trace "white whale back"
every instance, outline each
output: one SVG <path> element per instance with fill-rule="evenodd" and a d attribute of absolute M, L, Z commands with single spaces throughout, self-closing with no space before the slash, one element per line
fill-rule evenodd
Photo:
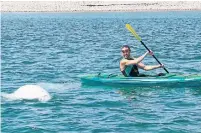
<path fill-rule="evenodd" d="M 51 97 L 47 91 L 41 87 L 37 85 L 25 85 L 23 86 L 18 89 L 13 93 L 9 94 L 2 94 L 2 96 L 8 99 L 13 100 L 21 99 L 30 100 L 38 99 L 40 101 L 47 101 L 51 99 Z"/>

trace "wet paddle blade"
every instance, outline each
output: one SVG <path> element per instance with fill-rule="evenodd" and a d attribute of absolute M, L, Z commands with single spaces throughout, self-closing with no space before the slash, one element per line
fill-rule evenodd
<path fill-rule="evenodd" d="M 126 28 L 134 35 L 137 40 L 141 41 L 141 39 L 136 32 L 132 27 L 130 24 L 126 24 Z"/>

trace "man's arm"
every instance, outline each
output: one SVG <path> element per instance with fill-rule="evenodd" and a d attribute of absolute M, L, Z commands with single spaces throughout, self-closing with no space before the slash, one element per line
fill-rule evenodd
<path fill-rule="evenodd" d="M 146 53 L 139 57 L 133 60 L 127 60 L 125 65 L 134 65 L 140 63 L 145 57 L 149 52 L 147 51 Z"/>
<path fill-rule="evenodd" d="M 163 63 L 162 65 L 152 65 L 154 66 L 150 65 L 147 65 L 147 66 L 140 62 L 139 64 L 138 62 L 138 67 L 146 71 L 147 71 L 159 68 L 163 68 L 164 67 Z"/>
<path fill-rule="evenodd" d="M 125 69 L 125 65 L 127 61 L 127 60 L 124 59 L 120 61 L 120 71 L 123 71 Z"/>

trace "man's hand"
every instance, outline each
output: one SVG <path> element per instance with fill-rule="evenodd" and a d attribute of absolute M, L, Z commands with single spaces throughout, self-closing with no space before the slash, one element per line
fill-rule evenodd
<path fill-rule="evenodd" d="M 161 63 L 160 68 L 164 68 L 165 67 L 163 63 L 162 65 Z"/>
<path fill-rule="evenodd" d="M 153 56 L 154 55 L 153 51 L 150 50 L 149 53 L 149 55 Z"/>

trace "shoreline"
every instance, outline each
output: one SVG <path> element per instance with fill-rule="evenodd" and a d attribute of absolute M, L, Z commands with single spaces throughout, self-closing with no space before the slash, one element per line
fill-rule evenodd
<path fill-rule="evenodd" d="M 165 2 L 159 1 L 141 1 L 143 2 L 137 1 L 116 1 L 118 2 L 112 1 L 48 1 L 15 1 L 17 2 L 11 1 L 2 1 L 1 4 L 1 13 L 12 12 L 20 12 L 29 13 L 33 12 L 46 13 L 74 13 L 95 12 L 146 12 L 177 11 L 201 11 L 201 1 L 163 1 Z"/>
<path fill-rule="evenodd" d="M 104 12 L 104 10 L 100 11 L 62 11 L 58 12 L 48 11 L 36 11 L 38 12 L 32 11 L 11 11 L 13 12 L 9 11 L 5 12 L 1 12 L 1 14 L 12 13 L 34 13 L 32 14 L 37 13 L 53 13 L 57 14 L 62 13 L 60 14 L 65 13 L 76 13 L 74 14 L 79 13 L 132 13 L 136 12 L 134 13 L 145 12 L 186 12 L 201 11 L 201 10 L 180 10 L 177 9 L 173 10 L 143 10 L 133 11 L 135 10 L 127 11 L 109 11 L 105 10 Z"/>

